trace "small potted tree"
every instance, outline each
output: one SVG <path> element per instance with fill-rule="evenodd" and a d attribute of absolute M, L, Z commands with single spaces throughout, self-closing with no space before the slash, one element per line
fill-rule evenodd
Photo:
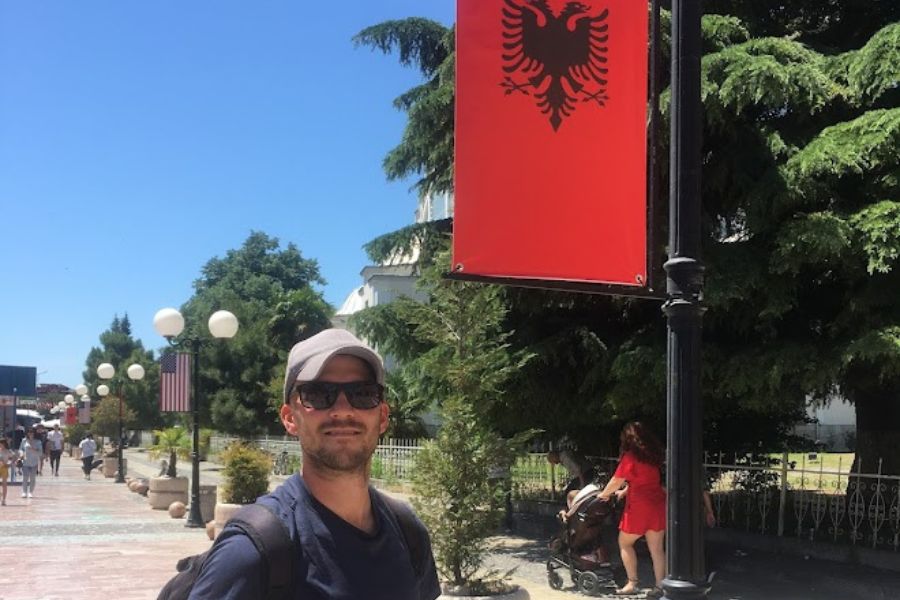
<path fill-rule="evenodd" d="M 222 472 L 224 482 L 219 491 L 219 499 L 215 508 L 215 535 L 217 536 L 225 524 L 242 505 L 253 503 L 258 497 L 268 493 L 269 477 L 272 467 L 271 457 L 260 448 L 239 441 L 231 444 L 221 453 L 220 458 L 224 468 Z"/>
<path fill-rule="evenodd" d="M 162 477 L 151 477 L 149 481 L 148 499 L 152 508 L 157 509 L 168 509 L 171 503 L 177 501 L 188 503 L 188 477 L 177 477 L 177 458 L 189 458 L 191 447 L 191 440 L 187 431 L 179 426 L 153 432 L 157 442 L 149 448 L 150 454 L 154 459 L 163 456 L 167 456 L 168 464 L 166 472 Z"/>

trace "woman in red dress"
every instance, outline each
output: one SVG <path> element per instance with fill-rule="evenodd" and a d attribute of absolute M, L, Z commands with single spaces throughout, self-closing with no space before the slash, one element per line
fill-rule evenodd
<path fill-rule="evenodd" d="M 637 559 L 634 544 L 642 536 L 646 538 L 653 565 L 656 586 L 658 591 L 665 574 L 665 560 L 664 539 L 666 520 L 666 494 L 660 483 L 660 468 L 664 459 L 664 450 L 658 439 L 638 421 L 625 424 L 620 436 L 620 462 L 613 476 L 598 497 L 608 499 L 614 494 L 625 497 L 625 506 L 619 527 L 619 544 L 621 556 L 629 581 L 615 593 L 620 595 L 633 594 L 638 591 Z"/>

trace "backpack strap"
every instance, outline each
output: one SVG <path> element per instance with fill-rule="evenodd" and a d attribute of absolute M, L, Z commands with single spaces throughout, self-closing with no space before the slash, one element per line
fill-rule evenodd
<path fill-rule="evenodd" d="M 239 509 L 229 521 L 243 531 L 252 541 L 259 552 L 265 566 L 263 570 L 267 575 L 268 598 L 275 599 L 286 598 L 293 589 L 294 573 L 296 562 L 296 551 L 287 526 L 273 509 L 263 504 L 249 504 Z"/>
<path fill-rule="evenodd" d="M 421 578 L 424 570 L 425 552 L 426 544 L 422 529 L 418 525 L 416 517 L 409 505 L 380 491 L 376 490 L 379 496 L 397 520 L 405 540 L 414 572 L 417 578 Z"/>

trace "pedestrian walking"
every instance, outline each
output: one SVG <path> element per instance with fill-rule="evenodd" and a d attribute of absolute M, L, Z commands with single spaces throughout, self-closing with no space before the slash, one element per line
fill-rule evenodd
<path fill-rule="evenodd" d="M 608 499 L 618 492 L 621 496 L 623 485 L 626 502 L 619 526 L 619 544 L 621 557 L 628 579 L 627 583 L 616 591 L 616 595 L 629 595 L 638 593 L 637 557 L 634 545 L 639 538 L 645 537 L 652 561 L 656 588 L 649 593 L 654 597 L 662 596 L 661 583 L 665 575 L 666 563 L 664 541 L 666 522 L 666 494 L 660 483 L 660 468 L 664 459 L 664 448 L 657 438 L 642 423 L 635 421 L 625 425 L 620 435 L 620 462 L 613 476 L 598 497 Z"/>
<path fill-rule="evenodd" d="M 22 484 L 22 497 L 32 498 L 36 484 L 36 477 L 43 450 L 40 440 L 36 438 L 34 429 L 28 429 L 19 449 L 20 457 L 22 460 L 22 471 L 23 475 Z"/>
<path fill-rule="evenodd" d="M 21 424 L 17 424 L 13 432 L 12 441 L 13 439 L 13 444 L 11 448 L 17 452 L 26 436 L 25 431 L 25 427 Z M 12 465 L 11 474 L 11 481 L 13 482 L 17 481 L 17 476 L 21 476 L 21 470 L 18 464 L 18 460 Z"/>
<path fill-rule="evenodd" d="M 79 447 L 81 448 L 83 465 L 82 469 L 86 480 L 90 480 L 90 474 L 93 467 L 93 461 L 97 446 L 95 441 L 94 441 L 92 433 L 88 432 L 83 440 L 80 442 Z"/>
<path fill-rule="evenodd" d="M 3 437 L 0 441 L 0 505 L 6 506 L 6 502 L 8 486 L 8 478 L 11 467 L 13 469 L 17 454 L 10 449 L 8 440 Z"/>
<path fill-rule="evenodd" d="M 303 458 L 302 471 L 291 476 L 276 491 L 257 500 L 279 517 L 290 534 L 297 573 L 285 598 L 365 598 L 369 600 L 433 600 L 441 594 L 427 530 L 409 508 L 391 508 L 392 502 L 369 485 L 371 461 L 380 436 L 388 427 L 389 407 L 384 401 L 384 368 L 379 356 L 349 332 L 331 328 L 295 345 L 288 356 L 281 420 L 288 434 L 299 438 Z M 193 600 L 248 600 L 266 597 L 267 563 L 252 540 L 238 525 L 227 524 L 206 558 L 189 598 Z"/>
<path fill-rule="evenodd" d="M 48 444 L 51 470 L 54 476 L 58 476 L 59 474 L 60 458 L 63 451 L 63 435 L 60 429 L 59 425 L 55 425 L 52 431 L 47 434 L 47 440 Z"/>
<path fill-rule="evenodd" d="M 41 476 L 43 475 L 43 470 L 44 464 L 49 457 L 49 450 L 47 440 L 47 432 L 45 427 L 41 424 L 34 424 L 35 433 L 35 437 L 41 444 L 43 451 L 40 458 L 37 474 Z"/>

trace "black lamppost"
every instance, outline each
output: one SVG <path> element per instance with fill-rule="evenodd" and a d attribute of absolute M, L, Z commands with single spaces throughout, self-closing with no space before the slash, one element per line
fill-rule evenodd
<path fill-rule="evenodd" d="M 155 330 L 166 339 L 171 346 L 177 348 L 187 347 L 192 357 L 191 371 L 191 407 L 193 427 L 192 440 L 192 471 L 190 505 L 186 527 L 205 528 L 200 509 L 199 488 L 200 484 L 199 471 L 199 424 L 200 404 L 202 399 L 199 375 L 199 360 L 200 348 L 206 340 L 195 335 L 176 340 L 184 329 L 184 319 L 180 312 L 173 308 L 163 308 L 156 313 L 153 321 Z M 208 328 L 214 338 L 232 338 L 237 332 L 239 325 L 237 318 L 230 311 L 220 310 L 211 315 L 208 322 Z"/>
<path fill-rule="evenodd" d="M 124 392 L 124 381 L 120 381 L 118 392 L 118 430 L 117 453 L 118 467 L 115 483 L 125 483 L 124 472 L 123 443 L 123 414 Z M 96 370 L 99 378 L 105 380 L 111 380 L 115 374 L 115 369 L 111 363 L 101 363 Z M 145 371 L 140 364 L 134 363 L 128 367 L 126 372 L 129 379 L 133 381 L 144 379 Z M 108 386 L 100 385 L 97 391 L 103 396 L 107 395 L 109 391 Z M 101 388 L 106 388 L 106 392 L 100 392 Z"/>
<path fill-rule="evenodd" d="M 702 406 L 700 400 L 700 361 L 704 267 L 700 259 L 701 232 L 700 225 L 702 108 L 700 102 L 701 0 L 672 0 L 672 60 L 669 258 L 664 266 L 667 274 L 667 299 L 663 308 L 668 320 L 667 363 L 667 421 L 668 439 L 667 482 L 668 492 L 666 541 L 667 553 L 667 575 L 662 584 L 667 599 L 682 600 L 705 598 L 709 590 L 705 580 L 701 515 L 702 481 Z"/>

